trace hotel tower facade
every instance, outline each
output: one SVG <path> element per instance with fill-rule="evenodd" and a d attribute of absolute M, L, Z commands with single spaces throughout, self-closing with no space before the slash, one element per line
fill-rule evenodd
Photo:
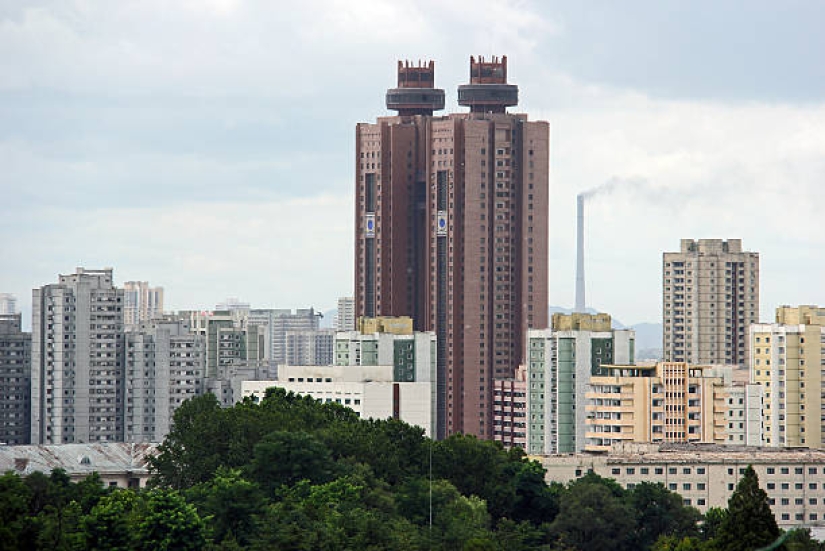
<path fill-rule="evenodd" d="M 437 338 L 437 436 L 441 438 L 459 432 L 491 439 L 493 380 L 512 378 L 523 358 L 527 328 L 547 328 L 549 123 L 528 121 L 527 115 L 506 113 L 518 103 L 518 87 L 507 83 L 507 57 L 489 60 L 470 58 L 470 83 L 458 87 L 458 104 L 469 108 L 469 112 L 435 117 L 434 112 L 444 108 L 444 91 L 434 87 L 434 63 L 414 65 L 398 62 L 398 85 L 386 93 L 386 106 L 398 115 L 378 118 L 375 123 L 360 123 L 356 127 L 355 316 L 411 316 L 417 331 L 435 331 Z"/>

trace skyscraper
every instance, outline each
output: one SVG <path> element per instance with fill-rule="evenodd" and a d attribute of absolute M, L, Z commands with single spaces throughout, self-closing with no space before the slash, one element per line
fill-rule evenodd
<path fill-rule="evenodd" d="M 492 434 L 492 380 L 512 378 L 524 354 L 527 328 L 547 326 L 547 280 L 549 124 L 545 122 L 529 122 L 524 114 L 507 114 L 506 109 L 518 103 L 518 87 L 507 83 L 507 57 L 486 60 L 470 58 L 470 83 L 459 87 L 459 104 L 471 108 L 469 113 L 434 116 L 444 105 L 444 91 L 434 87 L 434 63 L 414 65 L 398 62 L 398 87 L 386 92 L 387 107 L 399 115 L 379 118 L 376 123 L 356 125 L 356 197 L 355 302 L 356 316 L 412 316 L 417 331 L 436 331 L 438 394 L 437 437 L 459 432 L 490 438 Z"/>
<path fill-rule="evenodd" d="M 0 443 L 15 445 L 30 443 L 31 343 L 31 333 L 23 332 L 21 328 L 21 314 L 10 313 L 4 314 L 0 313 Z"/>
<path fill-rule="evenodd" d="M 123 441 L 124 371 L 123 290 L 114 286 L 111 268 L 92 270 L 78 268 L 75 274 L 59 275 L 59 282 L 33 290 L 31 400 L 31 444 L 88 443 L 102 441 Z"/>
<path fill-rule="evenodd" d="M 719 364 L 746 365 L 748 349 L 747 329 L 751 323 L 758 323 L 759 307 L 759 253 L 742 251 L 741 239 L 702 239 L 698 240 L 682 239 L 680 252 L 664 252 L 663 257 L 663 348 L 665 362 L 688 362 L 694 364 Z"/>

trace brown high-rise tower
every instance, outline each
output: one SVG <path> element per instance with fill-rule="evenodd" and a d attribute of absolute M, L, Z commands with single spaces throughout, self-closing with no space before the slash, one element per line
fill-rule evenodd
<path fill-rule="evenodd" d="M 513 377 L 516 367 L 523 361 L 527 327 L 547 328 L 549 127 L 546 122 L 528 122 L 526 114 L 506 114 L 506 108 L 518 104 L 518 86 L 507 84 L 507 58 L 470 59 L 470 84 L 459 86 L 459 104 L 470 107 L 471 113 L 432 116 L 444 106 L 444 91 L 434 88 L 434 63 L 415 66 L 398 62 L 398 87 L 387 92 L 387 108 L 398 111 L 397 116 L 379 118 L 375 124 L 358 124 L 356 131 L 356 199 L 355 298 L 357 316 L 412 316 L 417 330 L 436 331 L 438 346 L 438 438 L 459 432 L 491 439 L 495 432 L 492 415 L 492 380 Z"/>

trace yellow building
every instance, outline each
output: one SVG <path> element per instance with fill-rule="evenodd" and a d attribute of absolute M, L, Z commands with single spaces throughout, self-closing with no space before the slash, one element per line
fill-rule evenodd
<path fill-rule="evenodd" d="M 592 391 L 587 394 L 587 410 L 585 451 L 608 451 L 613 444 L 625 442 L 685 442 L 724 443 L 728 440 L 726 419 L 729 407 L 730 370 L 725 374 L 722 367 L 692 366 L 683 362 L 661 362 L 653 366 L 635 366 L 605 365 L 611 375 L 590 377 Z"/>
<path fill-rule="evenodd" d="M 365 317 L 358 318 L 358 331 L 363 334 L 367 334 L 382 333 L 398 335 L 413 335 L 413 322 L 412 318 L 406 316 L 396 317 L 382 316 L 373 318 Z"/>
<path fill-rule="evenodd" d="M 825 344 L 825 310 L 814 306 L 802 306 L 798 307 L 780 306 L 776 312 L 776 324 L 751 324 L 749 337 L 751 346 L 750 371 L 751 381 L 763 386 L 765 401 L 763 411 L 763 420 L 766 445 L 777 447 L 801 447 L 822 448 L 824 443 L 821 417 L 825 401 L 822 397 L 821 388 L 823 380 L 821 372 L 825 358 L 822 351 Z"/>

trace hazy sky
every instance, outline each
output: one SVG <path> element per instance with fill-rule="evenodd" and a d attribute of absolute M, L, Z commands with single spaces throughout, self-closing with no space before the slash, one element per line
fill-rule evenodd
<path fill-rule="evenodd" d="M 825 303 L 825 32 L 825 2 L 781 2 L 538 2 L 490 0 L 245 2 L 240 0 L 138 1 L 0 0 L 0 292 L 14 292 L 28 320 L 32 290 L 80 267 L 115 267 L 115 281 L 146 280 L 166 288 L 167 309 L 209 308 L 231 295 L 260 307 L 334 307 L 337 296 L 352 294 L 354 125 L 385 114 L 384 92 L 395 84 L 396 60 L 436 60 L 436 86 L 446 89 L 448 110 L 456 110 L 456 86 L 467 81 L 469 55 L 508 55 L 510 82 L 520 85 L 520 111 L 551 122 L 550 303 L 570 307 L 574 298 L 575 194 L 615 179 L 619 184 L 588 202 L 587 253 L 588 303 L 627 323 L 661 320 L 661 252 L 678 249 L 680 238 L 743 238 L 745 248 L 761 254 L 761 316 L 769 321 L 777 304 Z"/>

